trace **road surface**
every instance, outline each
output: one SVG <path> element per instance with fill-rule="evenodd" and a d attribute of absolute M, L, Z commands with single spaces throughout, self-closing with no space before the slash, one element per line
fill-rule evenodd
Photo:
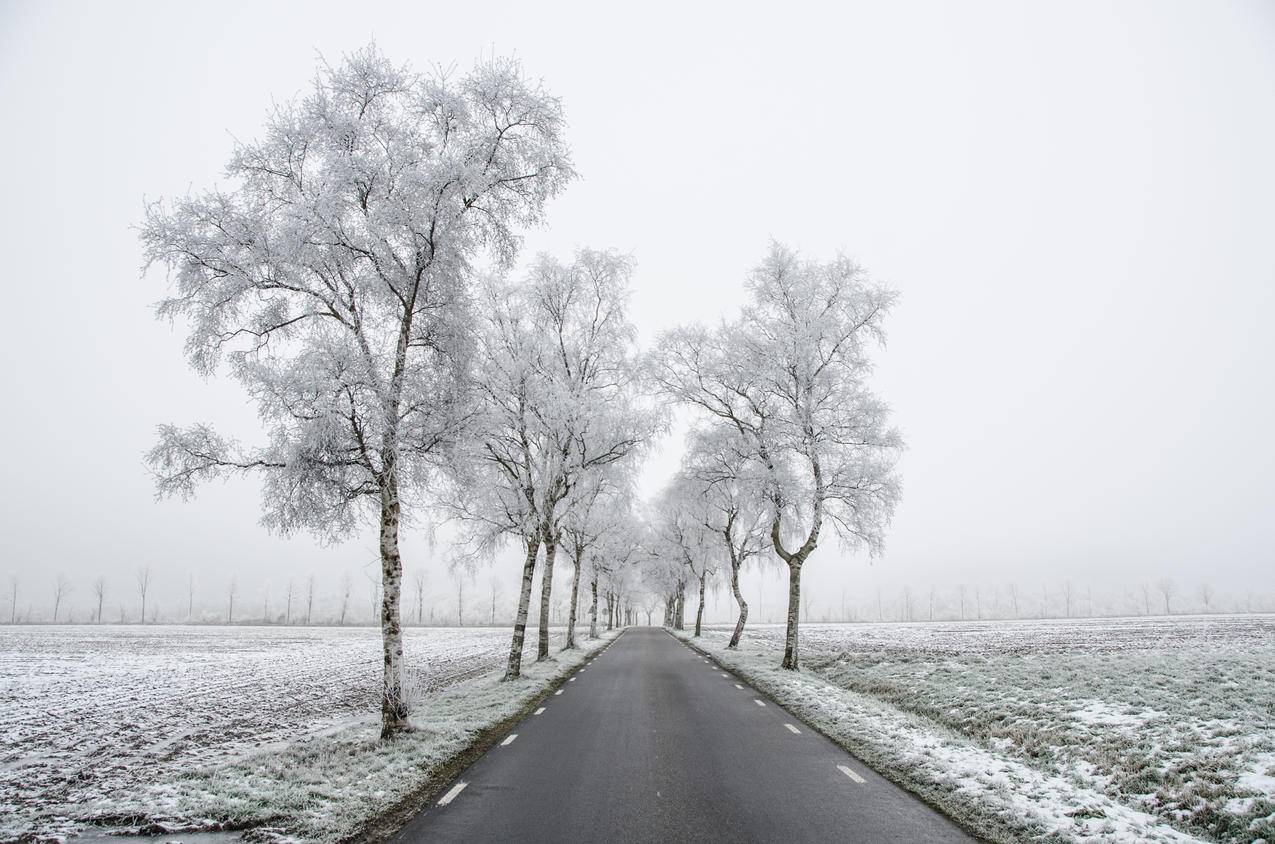
<path fill-rule="evenodd" d="M 947 842 L 972 840 L 949 820 L 866 767 L 863 763 L 792 717 L 774 702 L 659 628 L 632 628 L 586 666 L 461 775 L 398 833 L 395 842 L 782 842 Z"/>

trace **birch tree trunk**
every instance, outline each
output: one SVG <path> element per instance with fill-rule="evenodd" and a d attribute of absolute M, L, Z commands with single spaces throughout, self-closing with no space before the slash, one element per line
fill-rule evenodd
<path fill-rule="evenodd" d="M 598 600 L 597 585 L 597 578 L 595 574 L 591 581 L 591 601 L 589 638 L 594 639 L 598 638 L 597 627 Z"/>
<path fill-rule="evenodd" d="M 535 565 L 540 545 L 539 532 L 526 538 L 526 553 L 520 593 L 507 669 L 504 680 L 513 680 L 520 677 L 521 661 L 525 638 L 525 631 L 530 602 Z"/>
<path fill-rule="evenodd" d="M 748 606 L 742 594 L 739 584 L 739 565 L 732 552 L 731 581 L 731 589 L 739 608 L 739 615 L 732 636 L 728 645 L 728 649 L 737 649 L 748 617 Z"/>
<path fill-rule="evenodd" d="M 400 621 L 400 602 L 402 567 L 398 542 L 401 514 L 395 466 L 392 457 L 388 462 L 381 487 L 380 547 L 382 567 L 382 595 L 381 618 L 384 663 L 382 697 L 382 719 L 381 738 L 388 738 L 408 728 L 407 707 L 403 698 L 402 679 L 402 635 Z"/>
<path fill-rule="evenodd" d="M 706 577 L 707 571 L 700 574 L 699 583 L 699 598 L 695 624 L 694 636 L 698 638 L 701 634 L 702 624 L 702 619 L 705 607 L 705 595 Z"/>
<path fill-rule="evenodd" d="M 542 578 L 542 585 L 538 637 L 537 661 L 541 661 L 549 657 L 549 628 L 551 609 L 551 594 L 556 552 L 556 538 L 551 536 L 547 530 L 542 533 L 544 541 L 546 562 Z"/>
<path fill-rule="evenodd" d="M 686 586 L 684 581 L 679 583 L 676 604 L 675 629 L 680 630 L 685 630 L 685 598 Z"/>
<path fill-rule="evenodd" d="M 576 648 L 575 637 L 574 637 L 577 618 L 579 582 L 582 565 L 583 549 L 577 548 L 573 556 L 573 577 L 570 597 L 566 639 L 563 650 L 571 650 Z"/>
<path fill-rule="evenodd" d="M 800 602 L 800 581 L 802 562 L 789 561 L 789 587 L 787 621 L 784 656 L 781 665 L 782 669 L 799 670 L 798 633 Z"/>

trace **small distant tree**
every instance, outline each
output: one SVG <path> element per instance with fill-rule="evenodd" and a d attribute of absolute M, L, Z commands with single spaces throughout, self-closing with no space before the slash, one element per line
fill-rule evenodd
<path fill-rule="evenodd" d="M 966 604 L 966 586 L 962 583 L 958 588 L 960 619 L 964 620 L 966 616 L 965 606 Z"/>
<path fill-rule="evenodd" d="M 489 578 L 490 596 L 491 600 L 490 613 L 490 624 L 495 627 L 496 619 L 496 608 L 498 599 L 501 593 L 501 583 L 499 577 L 493 572 Z"/>
<path fill-rule="evenodd" d="M 352 579 L 349 570 L 343 573 L 341 584 L 341 596 L 339 618 L 339 625 L 344 626 L 345 624 L 350 599 L 352 590 Z"/>
<path fill-rule="evenodd" d="M 1069 581 L 1065 581 L 1062 587 L 1066 617 L 1071 619 L 1072 613 L 1072 604 L 1074 596 L 1073 584 Z"/>
<path fill-rule="evenodd" d="M 1214 595 L 1213 587 L 1208 582 L 1202 582 L 1198 588 L 1198 594 L 1203 607 L 1203 611 L 1207 614 L 1212 612 L 1212 602 Z"/>
<path fill-rule="evenodd" d="M 1169 578 L 1162 578 L 1157 583 L 1157 589 L 1163 598 L 1165 615 L 1171 615 L 1171 601 L 1178 591 L 1175 582 Z"/>
<path fill-rule="evenodd" d="M 233 574 L 229 582 L 228 593 L 228 613 L 227 620 L 228 624 L 233 624 L 233 614 L 235 599 L 237 591 L 237 578 Z"/>
<path fill-rule="evenodd" d="M 454 573 L 454 579 L 456 584 L 457 594 L 457 626 L 464 626 L 463 614 L 464 604 L 464 584 L 466 572 L 458 568 Z"/>
<path fill-rule="evenodd" d="M 291 621 L 291 607 L 294 595 L 294 584 L 292 579 L 288 579 L 285 593 L 286 597 L 285 624 L 290 625 Z"/>
<path fill-rule="evenodd" d="M 11 615 L 10 624 L 16 623 L 16 604 L 19 586 L 19 581 L 16 575 L 10 577 L 11 597 Z"/>
<path fill-rule="evenodd" d="M 1144 614 L 1150 616 L 1150 598 L 1152 590 L 1150 584 L 1146 582 L 1140 583 L 1140 589 L 1143 600 Z"/>
<path fill-rule="evenodd" d="M 369 583 L 369 597 L 371 606 L 370 611 L 370 623 L 375 626 L 377 617 L 377 609 L 381 602 L 381 591 L 382 587 L 381 578 L 374 574 L 368 573 L 366 576 Z"/>
<path fill-rule="evenodd" d="M 312 571 L 307 578 L 307 598 L 305 623 L 308 627 L 311 624 L 312 612 L 315 593 L 315 576 Z"/>
<path fill-rule="evenodd" d="M 191 621 L 193 618 L 193 600 L 195 589 L 193 571 L 188 577 L 188 603 L 187 622 Z"/>
<path fill-rule="evenodd" d="M 102 621 L 102 610 L 106 588 L 106 583 L 104 577 L 99 576 L 93 581 L 92 588 L 93 593 L 97 600 L 97 607 L 95 621 L 99 623 Z"/>
<path fill-rule="evenodd" d="M 1010 595 L 1012 608 L 1015 618 L 1019 618 L 1018 588 L 1015 583 L 1011 582 L 1008 586 L 1008 590 Z"/>
<path fill-rule="evenodd" d="M 423 619 L 423 611 L 424 595 L 426 583 L 426 572 L 422 567 L 413 571 L 413 581 L 415 596 L 415 605 L 417 624 L 420 625 Z"/>
<path fill-rule="evenodd" d="M 73 589 L 69 581 L 64 574 L 58 574 L 54 580 L 54 588 L 53 622 L 57 623 L 60 606 L 64 598 L 70 594 Z"/>
<path fill-rule="evenodd" d="M 137 568 L 135 575 L 136 582 L 139 590 L 141 606 L 140 622 L 145 624 L 146 618 L 146 604 L 148 592 L 152 581 L 152 571 L 149 564 L 145 564 Z"/>

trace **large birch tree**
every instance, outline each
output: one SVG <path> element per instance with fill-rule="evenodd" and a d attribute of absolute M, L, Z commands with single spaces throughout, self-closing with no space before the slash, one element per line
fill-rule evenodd
<path fill-rule="evenodd" d="M 148 456 L 161 495 L 191 496 L 197 481 L 231 473 L 259 472 L 263 477 L 263 523 L 282 534 L 306 529 L 327 540 L 344 539 L 369 517 L 378 524 L 382 591 L 380 618 L 383 634 L 382 735 L 388 737 L 408 726 L 402 686 L 400 529 L 426 490 L 439 460 L 469 418 L 470 282 L 476 261 L 487 257 L 500 267 L 512 263 L 519 245 L 518 228 L 541 222 L 545 203 L 573 177 L 560 103 L 509 59 L 484 60 L 458 79 L 442 73 L 418 74 L 368 47 L 335 66 L 321 65 L 312 93 L 273 109 L 261 140 L 237 147 L 226 171 L 227 187 L 150 205 L 140 233 L 147 262 L 166 265 L 173 293 L 159 304 L 160 317 L 185 319 L 190 329 L 185 349 L 192 367 L 208 376 L 224 364 L 255 401 L 266 431 L 265 445 L 246 448 L 204 426 L 160 428 L 159 442 Z"/>

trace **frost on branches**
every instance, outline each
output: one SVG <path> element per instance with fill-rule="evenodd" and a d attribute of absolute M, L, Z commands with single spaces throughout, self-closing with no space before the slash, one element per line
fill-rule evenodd
<path fill-rule="evenodd" d="M 550 605 L 555 557 L 563 538 L 563 518 L 592 504 L 603 475 L 611 475 L 610 487 L 625 488 L 642 450 L 658 426 L 658 417 L 641 403 L 636 391 L 638 370 L 633 327 L 626 312 L 630 260 L 613 252 L 582 250 L 568 263 L 540 255 L 525 279 L 513 284 L 496 278 L 485 287 L 474 377 L 477 403 L 472 436 L 466 438 L 453 465 L 456 494 L 450 498 L 452 513 L 468 530 L 467 543 L 478 553 L 489 552 L 507 538 L 515 536 L 525 554 L 506 677 L 514 680 L 520 673 L 533 576 L 541 547 L 545 550 L 536 659 L 548 658 Z"/>
<path fill-rule="evenodd" d="M 749 458 L 760 466 L 765 480 L 761 499 L 773 551 L 789 568 L 789 599 L 783 668 L 799 668 L 798 626 L 801 569 L 817 547 L 825 524 L 829 522 L 845 544 L 878 553 L 900 492 L 895 464 L 903 443 L 897 430 L 889 424 L 889 408 L 869 390 L 870 349 L 884 341 L 884 318 L 896 298 L 893 291 L 871 282 L 857 265 L 843 256 L 828 262 L 805 260 L 780 244 L 773 244 L 767 256 L 751 274 L 748 286 L 752 299 L 737 319 L 711 330 L 695 325 L 663 335 L 651 359 L 651 376 L 668 395 L 699 410 L 708 423 L 732 430 L 748 445 Z"/>
<path fill-rule="evenodd" d="M 540 223 L 545 203 L 573 177 L 560 104 L 510 60 L 483 61 L 462 78 L 418 74 L 392 64 L 371 46 L 334 67 L 321 66 L 312 93 L 273 110 L 261 140 L 236 149 L 227 169 L 228 187 L 149 206 L 141 234 L 146 260 L 166 266 L 173 294 L 158 305 L 160 317 L 182 318 L 190 328 L 185 350 L 194 369 L 209 375 L 224 365 L 256 401 L 266 432 L 264 445 L 246 448 L 204 427 L 161 427 L 159 442 L 148 455 L 160 495 L 191 496 L 196 482 L 229 473 L 261 472 L 265 524 L 283 534 L 305 529 L 331 541 L 346 537 L 370 516 L 379 524 L 384 652 L 382 734 L 387 737 L 408 726 L 401 681 L 399 530 L 474 411 L 470 385 L 473 264 L 483 254 L 506 266 L 516 255 L 519 227 Z"/>

